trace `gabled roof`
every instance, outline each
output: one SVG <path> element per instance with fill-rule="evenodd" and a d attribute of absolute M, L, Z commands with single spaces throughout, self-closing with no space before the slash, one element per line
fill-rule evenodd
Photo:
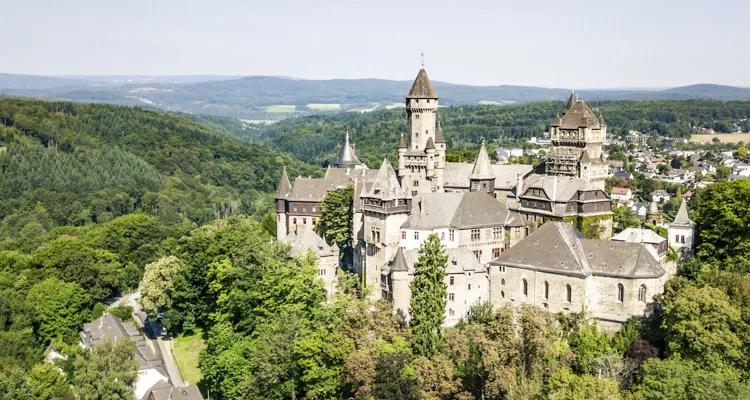
<path fill-rule="evenodd" d="M 332 256 L 336 253 L 332 247 L 327 244 L 325 240 L 320 237 L 314 230 L 304 225 L 298 225 L 296 231 L 290 232 L 287 236 L 282 239 L 283 243 L 290 245 L 290 256 L 295 257 L 303 255 L 310 249 L 320 258 L 328 256 Z"/>
<path fill-rule="evenodd" d="M 282 175 L 276 195 L 275 199 L 282 199 L 286 197 L 290 192 L 292 187 L 287 174 L 286 167 L 287 166 L 283 166 Z"/>
<path fill-rule="evenodd" d="M 396 173 L 387 158 L 384 158 L 380 168 L 377 173 L 376 177 L 368 191 L 360 196 L 365 197 L 377 198 L 383 200 L 390 200 L 402 198 L 407 198 L 406 194 L 399 183 Z"/>
<path fill-rule="evenodd" d="M 692 221 L 689 216 L 686 204 L 687 202 L 683 200 L 678 211 L 674 220 L 670 225 L 673 226 L 678 226 L 691 227 L 695 225 L 695 222 Z"/>
<path fill-rule="evenodd" d="M 485 145 L 483 140 L 473 168 L 472 172 L 469 176 L 469 180 L 478 180 L 495 179 L 495 175 L 491 171 L 491 164 Z"/>
<path fill-rule="evenodd" d="M 646 243 L 654 245 L 657 245 L 667 240 L 650 229 L 638 228 L 628 228 L 612 237 L 610 240 L 633 243 Z"/>
<path fill-rule="evenodd" d="M 328 192 L 336 189 L 335 185 L 329 181 L 324 179 L 305 178 L 299 177 L 294 181 L 291 191 L 287 196 L 288 200 L 304 201 L 313 202 L 318 202 L 323 200 Z"/>
<path fill-rule="evenodd" d="M 495 188 L 509 190 L 515 186 L 517 182 L 517 175 L 526 176 L 533 168 L 533 166 L 524 164 L 491 164 L 490 169 L 495 177 Z M 444 186 L 447 188 L 461 188 L 468 189 L 470 185 L 469 177 L 474 168 L 474 164 L 468 163 L 447 162 L 445 165 Z"/>
<path fill-rule="evenodd" d="M 446 273 L 451 274 L 460 274 L 466 271 L 480 271 L 485 269 L 477 259 L 470 248 L 446 248 L 445 252 L 448 257 L 446 265 Z M 403 256 L 403 260 L 404 266 L 399 266 L 399 271 L 405 266 L 410 276 L 414 274 L 414 266 L 417 262 L 419 258 L 419 249 L 410 249 L 408 250 L 399 250 Z M 399 254 L 398 252 L 392 263 L 393 266 L 391 271 L 397 271 L 396 266 L 400 261 L 398 260 Z"/>
<path fill-rule="evenodd" d="M 334 165 L 338 167 L 353 167 L 361 164 L 361 163 L 355 154 L 351 146 L 349 138 L 349 133 L 347 130 L 342 148 Z"/>
<path fill-rule="evenodd" d="M 406 99 L 437 99 L 438 97 L 432 86 L 429 78 L 426 73 L 423 67 L 419 72 L 409 92 L 406 97 Z"/>
<path fill-rule="evenodd" d="M 592 275 L 626 278 L 655 278 L 663 276 L 666 272 L 661 266 L 655 251 L 651 245 L 613 241 L 587 239 L 571 224 L 564 222 L 547 222 L 535 232 L 522 240 L 492 262 L 493 265 L 501 265 L 581 277 Z"/>
<path fill-rule="evenodd" d="M 632 191 L 629 188 L 613 187 L 611 191 L 612 194 L 625 195 Z"/>
<path fill-rule="evenodd" d="M 445 227 L 450 227 L 458 229 L 466 229 L 489 226 L 503 226 L 508 217 L 509 210 L 507 206 L 485 192 L 464 192 L 460 193 L 445 192 L 441 193 L 428 193 L 420 194 L 412 200 L 412 211 L 407 220 L 402 226 L 403 228 L 430 229 Z"/>

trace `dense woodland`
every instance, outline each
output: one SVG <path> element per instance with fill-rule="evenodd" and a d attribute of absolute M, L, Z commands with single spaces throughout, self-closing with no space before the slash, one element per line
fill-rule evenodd
<path fill-rule="evenodd" d="M 333 162 L 340 148 L 344 132 L 349 130 L 361 159 L 371 167 L 379 165 L 384 153 L 395 161 L 399 135 L 408 133 L 406 113 L 403 109 L 364 113 L 346 113 L 291 119 L 257 129 L 238 132 L 245 139 L 262 143 L 276 150 L 292 154 L 300 160 L 320 165 Z M 633 130 L 668 137 L 689 137 L 693 126 L 713 128 L 720 132 L 729 132 L 733 123 L 750 117 L 750 102 L 723 102 L 708 100 L 684 100 L 680 101 L 642 101 L 589 102 L 589 106 L 603 114 L 610 132 L 621 135 Z M 488 141 L 488 146 L 499 144 L 521 146 L 526 139 L 542 136 L 555 116 L 564 110 L 564 102 L 541 102 L 506 106 L 466 106 L 440 108 L 439 115 L 450 152 L 465 149 L 477 149 L 482 137 Z M 745 130 L 750 132 L 750 121 L 744 121 Z"/>
<path fill-rule="evenodd" d="M 327 304 L 312 254 L 289 260 L 286 247 L 274 240 L 273 220 L 262 220 L 264 207 L 256 203 L 269 200 L 283 163 L 295 173 L 315 173 L 315 169 L 260 146 L 238 142 L 220 127 L 201 126 L 184 118 L 124 107 L 10 100 L 0 102 L 2 225 L 0 271 L 0 399 L 126 399 L 135 374 L 129 341 L 102 346 L 90 354 L 79 349 L 77 333 L 83 323 L 100 316 L 112 295 L 141 286 L 144 310 L 165 313 L 164 323 L 175 336 L 202 330 L 207 345 L 200 357 L 203 389 L 210 387 L 212 399 L 547 399 L 733 399 L 750 397 L 750 214 L 750 179 L 715 184 L 698 193 L 692 217 L 698 222 L 699 242 L 696 258 L 685 263 L 644 318 L 633 320 L 612 337 L 578 315 L 553 315 L 534 307 L 492 309 L 487 303 L 474 306 L 464 322 L 450 329 L 439 328 L 445 291 L 439 287 L 446 259 L 438 240 L 425 241 L 414 281 L 413 325 L 402 323 L 387 302 L 371 303 L 355 277 L 341 273 L 339 294 Z M 55 363 L 65 374 L 41 361 L 48 347 L 68 355 L 68 360 Z M 233 201 L 240 201 L 229 213 L 220 210 Z"/>

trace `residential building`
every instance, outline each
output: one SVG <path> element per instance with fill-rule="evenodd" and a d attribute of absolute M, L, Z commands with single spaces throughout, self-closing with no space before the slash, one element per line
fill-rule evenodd
<path fill-rule="evenodd" d="M 627 201 L 633 199 L 633 194 L 630 188 L 613 187 L 610 195 L 612 200 L 623 201 Z"/>

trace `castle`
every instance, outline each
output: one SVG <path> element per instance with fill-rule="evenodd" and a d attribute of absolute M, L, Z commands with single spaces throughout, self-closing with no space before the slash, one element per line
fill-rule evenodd
<path fill-rule="evenodd" d="M 348 131 L 337 160 L 322 179 L 297 178 L 292 185 L 284 169 L 276 198 L 277 238 L 292 243 L 300 232 L 309 235 L 305 227 L 314 227 L 321 215 L 318 205 L 329 191 L 354 185 L 352 237 L 353 261 L 349 268 L 373 289 L 372 297 L 393 302 L 395 310 L 408 319 L 411 282 L 421 243 L 430 234 L 438 235 L 449 257 L 447 268 L 448 304 L 445 311 L 446 325 L 453 325 L 465 316 L 470 306 L 481 301 L 491 301 L 494 305 L 529 302 L 557 311 L 580 312 L 618 324 L 643 311 L 646 303 L 654 294 L 660 293 L 669 274 L 664 267 L 664 257 L 647 244 L 606 241 L 612 234 L 611 200 L 603 190 L 607 169 L 602 150 L 607 125 L 601 115 L 597 117 L 584 102 L 571 95 L 562 117 L 555 118 L 551 125 L 552 149 L 547 159 L 536 166 L 491 163 L 484 141 L 474 163 L 446 163 L 447 144 L 438 116 L 438 97 L 424 69 L 420 70 L 405 100 L 409 135 L 399 137 L 397 171 L 386 157 L 377 169 L 369 169 L 359 161 L 350 144 Z M 333 288 L 334 276 L 322 276 L 328 288 Z M 599 238 L 585 239 L 579 229 Z"/>

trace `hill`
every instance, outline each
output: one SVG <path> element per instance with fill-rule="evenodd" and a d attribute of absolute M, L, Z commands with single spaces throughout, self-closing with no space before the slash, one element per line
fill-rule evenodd
<path fill-rule="evenodd" d="M 376 79 L 358 79 L 310 80 L 263 76 L 236 78 L 229 76 L 189 76 L 185 77 L 153 76 L 80 76 L 75 79 L 42 77 L 36 83 L 31 76 L 0 75 L 0 93 L 33 97 L 85 102 L 103 102 L 128 105 L 139 105 L 172 111 L 225 116 L 253 121 L 275 121 L 289 118 L 342 111 L 370 111 L 401 107 L 411 82 Z M 571 91 L 567 89 L 507 85 L 493 86 L 474 86 L 432 81 L 441 99 L 441 105 L 450 106 L 488 104 L 500 105 L 531 102 L 564 100 Z M 709 99 L 725 101 L 750 100 L 750 88 L 702 84 L 661 90 L 584 90 L 579 92 L 582 98 L 592 101 Z"/>
<path fill-rule="evenodd" d="M 241 131 L 233 130 L 246 140 L 259 142 L 276 150 L 293 154 L 297 158 L 307 162 L 324 165 L 335 160 L 344 133 L 348 128 L 357 147 L 359 157 L 371 166 L 377 165 L 385 153 L 395 160 L 399 134 L 407 133 L 406 112 L 402 109 L 377 111 L 365 114 L 355 113 L 345 113 L 311 116 L 285 120 L 269 126 Z M 714 100 L 658 100 L 654 101 L 590 101 L 589 105 L 601 111 L 608 124 L 608 131 L 617 134 L 626 134 L 630 129 L 663 136 L 690 138 L 694 127 L 706 127 L 722 132 L 730 132 L 733 124 L 750 117 L 750 101 L 723 102 Z M 476 149 L 482 138 L 494 144 L 523 140 L 534 136 L 539 137 L 549 129 L 549 125 L 555 115 L 563 110 L 564 102 L 538 102 L 504 106 L 465 106 L 440 108 L 439 114 L 446 139 L 452 150 Z M 750 125 L 745 121 L 743 125 L 747 130 Z"/>
<path fill-rule="evenodd" d="M 291 174 L 315 174 L 315 168 L 258 145 L 242 142 L 219 124 L 202 125 L 182 117 L 136 108 L 98 104 L 80 104 L 32 100 L 4 99 L 0 104 L 0 242 L 20 240 L 60 226 L 102 223 L 122 215 L 140 212 L 148 214 L 170 224 L 198 225 L 234 214 L 263 215 L 271 206 L 270 198 L 280 177 L 281 165 L 287 165 Z"/>

